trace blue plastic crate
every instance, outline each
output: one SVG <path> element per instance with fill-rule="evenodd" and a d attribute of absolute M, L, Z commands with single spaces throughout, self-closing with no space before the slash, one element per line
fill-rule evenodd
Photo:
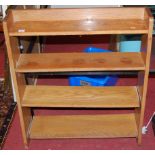
<path fill-rule="evenodd" d="M 118 77 L 116 76 L 70 76 L 69 78 L 69 82 L 70 86 L 112 86 L 116 84 Z"/>
<path fill-rule="evenodd" d="M 116 76 L 100 76 L 96 75 L 98 76 L 70 76 L 69 78 L 69 82 L 70 86 L 83 86 L 87 85 L 92 86 L 111 86 L 115 85 L 118 79 L 118 77 Z M 91 47 L 86 48 L 84 51 L 84 52 L 91 53 L 109 52 L 113 52 L 112 51 L 104 49 L 93 47 L 89 46 Z"/>

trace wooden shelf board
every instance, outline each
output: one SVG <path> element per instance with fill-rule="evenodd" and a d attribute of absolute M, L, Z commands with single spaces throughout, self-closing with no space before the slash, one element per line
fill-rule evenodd
<path fill-rule="evenodd" d="M 116 70 L 125 71 L 131 70 L 133 71 L 140 70 L 144 70 L 145 68 L 144 62 L 142 58 L 141 53 L 135 52 L 124 53 L 118 52 L 112 52 L 110 53 L 81 53 L 55 53 L 27 54 L 21 54 L 16 67 L 16 72 L 57 72 L 78 71 L 118 71 Z"/>
<path fill-rule="evenodd" d="M 75 87 L 65 86 L 26 86 L 26 87 L 22 103 L 23 108 L 24 107 L 100 107 L 111 108 L 115 107 L 119 108 L 124 107 L 139 107 L 139 97 L 138 95 L 136 86 L 121 86 L 109 87 L 111 86 L 105 87 L 96 87 L 86 86 L 78 87 L 80 86 Z"/>
<path fill-rule="evenodd" d="M 111 19 L 105 20 L 100 20 L 92 19 L 90 22 L 87 18 L 86 20 L 77 20 L 49 21 L 18 21 L 13 23 L 9 30 L 9 35 L 12 36 L 27 36 L 46 35 L 79 35 L 98 34 L 143 34 L 148 33 L 147 22 L 146 20 L 140 19 L 115 19 L 109 20 Z"/>
<path fill-rule="evenodd" d="M 35 139 L 39 139 L 60 138 L 103 138 L 124 137 L 137 137 L 138 134 L 137 131 L 136 123 L 134 114 L 115 114 L 111 115 L 74 115 L 46 116 L 34 116 L 33 118 L 32 125 L 30 131 L 30 138 Z"/>

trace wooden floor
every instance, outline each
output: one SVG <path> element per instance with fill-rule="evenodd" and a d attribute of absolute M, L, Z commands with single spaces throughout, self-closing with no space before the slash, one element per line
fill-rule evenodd
<path fill-rule="evenodd" d="M 53 116 L 34 116 L 32 123 L 32 125 L 30 131 L 30 138 L 34 139 L 38 139 L 59 138 L 102 138 L 123 137 L 137 137 L 137 130 L 135 118 L 134 114 L 115 114 L 113 115 L 71 115 L 65 116 L 67 115 Z"/>

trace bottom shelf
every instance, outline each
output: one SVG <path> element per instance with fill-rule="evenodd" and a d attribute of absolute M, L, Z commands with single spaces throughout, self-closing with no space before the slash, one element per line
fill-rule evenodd
<path fill-rule="evenodd" d="M 124 137 L 137 137 L 138 133 L 134 114 L 112 114 L 110 115 L 73 115 L 45 116 L 34 116 L 33 119 L 30 131 L 30 138 L 35 139 L 39 139 L 60 138 L 103 138 Z"/>

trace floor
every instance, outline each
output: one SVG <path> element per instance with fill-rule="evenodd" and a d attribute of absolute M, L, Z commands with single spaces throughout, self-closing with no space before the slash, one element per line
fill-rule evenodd
<path fill-rule="evenodd" d="M 89 149 L 92 150 L 107 150 L 105 149 L 114 150 L 118 150 L 133 149 L 137 150 L 142 149 L 150 149 L 154 150 L 155 148 L 155 139 L 151 125 L 150 125 L 148 129 L 149 129 L 147 134 L 143 135 L 142 144 L 141 146 L 138 146 L 135 138 L 127 138 L 105 139 L 62 139 L 40 140 L 31 140 L 29 144 L 29 149 L 34 150 L 32 149 L 41 150 L 39 149 L 48 150 L 46 149 L 53 150 L 72 150 L 70 149 L 85 150 Z M 16 110 L 15 116 L 12 123 L 5 142 L 3 149 L 8 150 L 12 149 L 13 150 L 18 150 L 25 149 L 23 144 L 21 130 L 19 120 L 18 110 Z M 155 97 L 155 78 L 150 76 L 149 83 L 147 101 L 145 114 L 144 123 L 145 125 L 152 114 L 155 110 L 155 103 L 154 105 Z M 58 84 L 65 85 L 67 84 L 67 80 L 57 79 L 50 81 L 43 79 L 44 80 L 39 80 L 39 84 Z M 69 112 L 73 114 L 76 113 L 94 113 L 92 114 L 98 113 L 98 111 L 86 110 L 81 111 L 83 112 L 76 111 L 70 110 L 72 111 L 65 110 L 62 112 L 61 110 L 57 110 L 52 113 L 57 114 L 61 113 L 66 114 Z M 118 85 L 131 84 L 135 83 L 135 79 L 131 78 L 128 82 L 124 79 L 120 79 L 118 82 Z M 54 46 L 53 44 L 53 49 L 62 49 L 67 51 L 67 46 L 65 45 L 60 46 L 56 44 Z M 87 45 L 82 44 L 77 46 L 79 51 L 83 49 Z M 51 49 L 50 45 L 47 44 L 45 51 L 46 50 Z M 71 50 L 75 50 L 76 46 L 71 46 L 70 48 Z M 49 112 L 45 110 L 43 113 L 48 114 Z M 99 45 L 100 48 L 103 45 Z M 40 113 L 42 113 L 41 110 Z"/>

